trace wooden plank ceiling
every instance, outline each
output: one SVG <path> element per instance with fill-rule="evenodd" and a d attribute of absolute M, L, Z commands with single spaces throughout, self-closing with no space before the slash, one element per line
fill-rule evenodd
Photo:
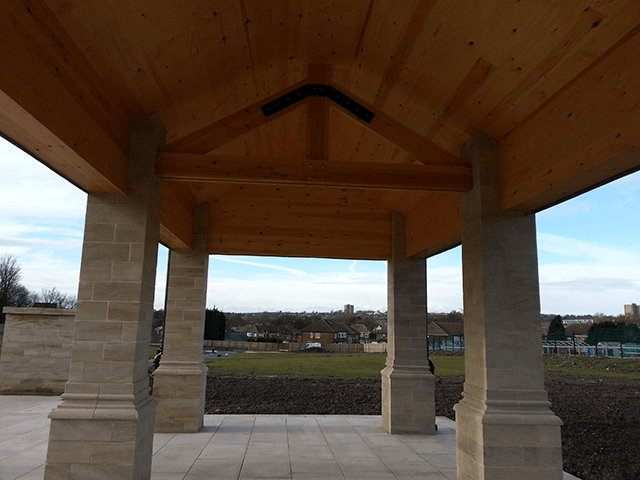
<path fill-rule="evenodd" d="M 406 255 L 429 255 L 460 242 L 459 197 L 471 188 L 471 168 L 460 159 L 460 146 L 479 130 L 499 141 L 500 208 L 532 211 L 640 165 L 636 147 L 640 142 L 640 5 L 637 0 L 414 0 L 354 0 L 347 2 L 316 0 L 191 0 L 183 3 L 172 0 L 14 0 L 0 3 L 0 132 L 89 192 L 126 193 L 128 124 L 142 115 L 156 112 L 167 129 L 167 145 L 158 155 L 157 175 L 163 179 L 161 241 L 174 248 L 189 248 L 194 206 L 208 201 L 212 213 L 208 247 L 211 253 L 379 259 L 390 257 L 390 212 L 397 211 L 406 216 Z M 301 99 L 267 116 L 262 107 L 286 94 Z"/>

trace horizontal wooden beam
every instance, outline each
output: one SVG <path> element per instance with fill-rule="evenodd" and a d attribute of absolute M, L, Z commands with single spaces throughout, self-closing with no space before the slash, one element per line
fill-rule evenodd
<path fill-rule="evenodd" d="M 37 157 L 54 170 L 88 192 L 126 193 L 128 128 L 122 129 L 122 125 L 128 126 L 134 115 L 144 113 L 143 109 L 124 112 L 111 98 L 111 92 L 75 44 L 46 3 L 17 0 L 3 3 L 0 30 L 0 128 L 4 135 Z"/>
<path fill-rule="evenodd" d="M 419 258 L 429 257 L 460 244 L 461 240 L 460 232 L 461 228 L 460 201 L 462 196 L 458 194 L 434 192 L 417 205 L 412 211 L 405 215 L 405 256 Z"/>
<path fill-rule="evenodd" d="M 169 248 L 174 249 L 193 249 L 193 232 L 194 212 L 195 202 L 191 194 L 185 187 L 183 183 L 166 181 L 162 185 L 161 213 L 160 224 L 160 241 Z"/>
<path fill-rule="evenodd" d="M 266 158 L 255 158 L 215 155 L 202 155 L 161 152 L 159 156 L 156 173 L 159 178 L 183 181 L 196 181 L 313 186 L 367 189 L 415 190 L 434 191 L 467 192 L 471 190 L 471 168 L 467 166 L 419 165 L 353 162 L 339 162 L 309 159 L 301 161 Z"/>

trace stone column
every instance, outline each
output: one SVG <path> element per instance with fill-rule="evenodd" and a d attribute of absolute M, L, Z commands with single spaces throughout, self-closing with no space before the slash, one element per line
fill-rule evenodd
<path fill-rule="evenodd" d="M 540 312 L 535 217 L 517 212 L 499 212 L 498 204 L 497 142 L 479 132 L 463 146 L 462 154 L 473 166 L 473 191 L 462 197 L 462 241 L 466 374 L 463 400 L 456 406 L 458 479 L 563 480 L 560 432 L 561 420 L 551 412 L 544 386 L 540 324 Z"/>
<path fill-rule="evenodd" d="M 203 363 L 202 358 L 208 267 L 208 253 L 206 247 L 209 204 L 204 204 L 196 207 L 194 218 L 193 250 L 187 251 L 173 250 L 171 254 L 168 279 L 167 306 L 165 326 L 164 348 L 160 366 L 154 375 L 154 397 L 159 401 L 156 417 L 156 432 L 169 433 L 189 433 L 196 432 L 203 426 L 207 368 Z"/>
<path fill-rule="evenodd" d="M 427 352 L 426 279 L 426 259 L 410 259 L 404 257 L 404 217 L 394 211 L 393 216 L 393 246 L 392 257 L 388 262 L 388 345 L 386 365 L 382 372 L 382 413 L 383 425 L 386 431 L 393 434 L 435 434 L 434 376 L 429 372 Z"/>
<path fill-rule="evenodd" d="M 160 184 L 155 176 L 155 166 L 158 149 L 164 145 L 166 132 L 157 115 L 152 114 L 133 122 L 131 129 L 127 195 L 89 194 L 88 199 L 77 306 L 69 375 L 62 403 L 48 416 L 52 419 L 44 479 L 150 479 L 150 473 L 156 403 L 149 394 L 148 366 L 160 219 Z"/>

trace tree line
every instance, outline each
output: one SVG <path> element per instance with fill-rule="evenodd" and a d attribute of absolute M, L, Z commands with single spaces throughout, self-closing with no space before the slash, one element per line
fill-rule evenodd
<path fill-rule="evenodd" d="M 8 254 L 0 257 L 0 325 L 5 323 L 5 314 L 1 313 L 4 307 L 31 307 L 38 303 L 55 304 L 57 308 L 75 308 L 77 301 L 75 296 L 66 294 L 61 292 L 54 287 L 48 289 L 43 288 L 41 292 L 33 292 L 29 290 L 21 283 L 22 277 L 21 272 L 21 268 L 15 256 Z"/>
<path fill-rule="evenodd" d="M 601 342 L 630 343 L 640 343 L 640 327 L 635 323 L 618 322 L 609 320 L 606 320 L 592 324 L 587 333 L 586 343 L 590 345 L 596 345 Z M 546 338 L 548 340 L 566 340 L 569 338 L 566 332 L 561 316 L 558 315 L 551 320 Z"/>

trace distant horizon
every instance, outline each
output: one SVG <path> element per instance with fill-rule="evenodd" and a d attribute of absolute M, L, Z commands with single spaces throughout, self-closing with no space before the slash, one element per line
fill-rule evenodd
<path fill-rule="evenodd" d="M 297 315 L 332 314 L 338 315 L 346 313 L 338 310 L 324 311 L 293 311 L 285 310 L 242 312 L 221 310 L 219 309 L 222 313 L 236 315 L 259 315 L 263 314 L 270 315 L 280 314 L 289 315 Z M 540 312 L 541 316 L 551 317 L 559 315 L 564 319 L 570 317 L 577 319 L 588 318 L 625 317 L 625 313 L 615 314 L 606 314 L 601 312 L 581 314 L 568 313 L 566 314 Z M 388 310 L 359 310 L 355 309 L 353 315 L 360 313 L 387 314 Z M 427 314 L 435 314 L 446 315 L 453 312 L 460 314 L 464 316 L 464 311 L 455 310 L 454 311 L 444 312 L 428 311 Z M 159 309 L 156 308 L 155 311 L 163 310 L 163 308 Z M 214 307 L 207 307 L 208 311 Z"/>
<path fill-rule="evenodd" d="M 640 224 L 637 212 L 640 205 L 640 171 L 536 214 L 541 311 L 548 315 L 592 315 L 601 312 L 609 316 L 624 315 L 624 304 L 640 303 Z M 14 254 L 21 266 L 23 286 L 34 292 L 55 287 L 62 293 L 77 295 L 87 195 L 44 165 L 5 140 L 0 138 L 0 169 L 4 182 L 0 194 L 0 255 Z M 385 261 L 209 255 L 207 308 L 217 307 L 226 312 L 254 313 L 267 311 L 330 312 L 345 304 L 354 304 L 357 309 L 387 312 L 387 269 Z M 463 311 L 461 246 L 427 259 L 427 300 L 429 313 Z M 164 304 L 168 249 L 159 245 L 154 308 L 161 309 Z"/>

